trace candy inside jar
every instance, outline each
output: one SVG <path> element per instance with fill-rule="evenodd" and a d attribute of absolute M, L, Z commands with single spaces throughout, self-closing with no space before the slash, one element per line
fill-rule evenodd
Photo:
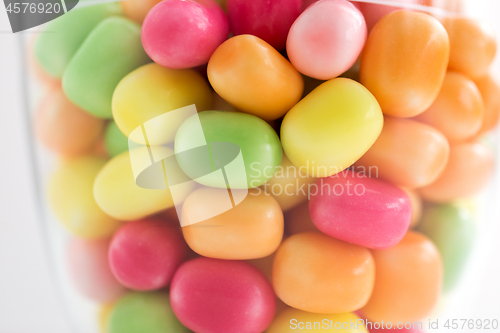
<path fill-rule="evenodd" d="M 54 256 L 64 253 L 60 280 L 75 322 L 83 332 L 120 333 L 231 333 L 317 331 L 328 329 L 359 333 L 404 328 L 409 332 L 422 332 L 430 316 L 436 316 L 442 296 L 453 291 L 466 271 L 479 231 L 475 210 L 468 204 L 491 185 L 495 169 L 495 129 L 500 118 L 500 89 L 492 67 L 498 42 L 486 20 L 468 17 L 465 2 L 454 0 L 393 0 L 389 1 L 305 0 L 129 0 L 125 2 L 94 5 L 83 1 L 74 9 L 46 25 L 34 42 L 31 57 L 42 97 L 33 117 L 35 135 L 51 175 L 43 197 L 50 210 L 48 228 L 55 230 Z"/>

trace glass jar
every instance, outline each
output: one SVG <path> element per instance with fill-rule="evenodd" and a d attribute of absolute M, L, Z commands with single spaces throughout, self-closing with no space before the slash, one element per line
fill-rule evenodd
<path fill-rule="evenodd" d="M 358 0 L 348 8 L 364 15 L 368 35 L 361 57 L 341 77 L 348 78 L 353 90 L 359 89 L 358 81 L 375 97 L 385 117 L 374 107 L 378 124 L 365 129 L 347 128 L 370 141 L 360 148 L 353 143 L 346 151 L 349 163 L 325 174 L 302 164 L 300 154 L 314 153 L 310 145 L 300 152 L 300 143 L 310 143 L 317 139 L 311 132 L 323 130 L 318 119 L 314 129 L 303 129 L 304 118 L 258 116 L 269 123 L 245 118 L 239 123 L 221 122 L 215 118 L 213 127 L 219 130 L 230 123 L 241 131 L 252 131 L 245 127 L 273 129 L 281 138 L 286 156 L 281 163 L 281 176 L 275 174 L 258 183 L 257 188 L 268 195 L 284 217 L 284 240 L 306 232 L 321 232 L 339 240 L 340 248 L 348 242 L 363 249 L 374 263 L 366 306 L 355 306 L 347 312 L 354 311 L 364 320 L 375 322 L 381 319 L 377 311 L 385 306 L 381 281 L 399 287 L 390 277 L 376 275 L 376 267 L 389 270 L 390 263 L 384 256 L 405 236 L 395 225 L 388 229 L 375 226 L 398 240 L 394 243 L 379 245 L 365 243 L 376 231 L 369 229 L 362 238 L 362 227 L 356 224 L 355 231 L 339 233 L 321 213 L 325 208 L 328 215 L 347 205 L 352 205 L 351 218 L 372 220 L 363 211 L 363 207 L 377 218 L 399 219 L 391 215 L 377 215 L 375 208 L 355 199 L 325 205 L 328 196 L 311 192 L 320 177 L 339 175 L 345 180 L 347 167 L 359 175 L 374 166 L 378 183 L 366 183 L 362 178 L 353 181 L 379 194 L 368 199 L 390 211 L 390 201 L 409 216 L 404 227 L 425 235 L 421 243 L 432 248 L 444 265 L 444 290 L 432 311 L 419 318 L 425 331 L 441 331 L 454 325 L 456 319 L 462 332 L 475 332 L 488 323 L 493 330 L 499 311 L 494 290 L 499 266 L 493 258 L 499 249 L 494 239 L 499 233 L 497 200 L 498 178 L 493 169 L 497 154 L 497 134 L 495 130 L 500 110 L 500 87 L 493 81 L 498 72 L 498 61 L 494 61 L 497 40 L 487 24 L 494 23 L 499 6 L 495 1 L 413 0 Z M 171 310 L 167 295 L 162 302 L 155 296 L 168 294 L 169 283 L 134 287 L 110 267 L 110 239 L 133 221 L 148 219 L 164 223 L 177 233 L 184 199 L 166 205 L 154 195 L 150 197 L 147 191 L 163 191 L 147 185 L 134 201 L 116 199 L 110 204 L 97 197 L 95 180 L 113 156 L 126 154 L 137 144 L 121 132 L 126 125 L 117 126 L 109 112 L 95 111 L 94 102 L 111 110 L 111 99 L 75 90 L 79 79 L 112 93 L 118 82 L 113 98 L 113 109 L 135 104 L 134 81 L 123 83 L 134 69 L 147 67 L 150 60 L 137 52 L 139 24 L 122 21 L 116 26 L 134 30 L 125 37 L 118 31 L 116 37 L 122 48 L 109 47 L 112 25 L 96 34 L 95 30 L 103 20 L 123 16 L 140 23 L 158 1 L 129 2 L 98 4 L 83 1 L 71 12 L 42 28 L 35 38 L 26 38 L 25 44 L 30 74 L 26 79 L 30 116 L 33 120 L 33 150 L 44 235 L 55 279 L 62 292 L 66 310 L 75 332 L 118 332 L 120 318 L 126 322 L 129 332 L 163 332 L 167 326 L 171 332 L 181 332 L 185 328 L 173 318 L 180 311 L 178 306 Z M 162 81 L 154 76 L 160 69 L 152 67 L 142 83 L 152 102 L 143 107 L 154 108 L 159 103 L 171 103 L 168 111 L 194 103 L 199 110 L 245 111 L 245 103 L 226 103 L 234 98 L 209 71 L 208 78 L 217 92 L 208 84 L 206 67 L 199 66 L 185 78 L 171 78 L 171 91 L 190 96 L 173 102 L 161 98 L 155 89 Z M 200 255 L 220 259 L 246 259 L 269 278 L 276 248 L 236 258 L 249 247 L 235 248 L 233 255 L 218 253 L 207 239 L 205 249 L 193 241 L 208 229 L 200 228 L 186 232 L 188 221 L 181 219 L 184 237 L 192 248 L 173 260 L 175 267 Z M 350 90 L 322 95 L 320 89 L 342 89 L 326 83 L 321 73 L 313 78 L 301 75 L 306 85 L 300 101 L 305 109 L 354 100 Z M 297 316 L 288 306 L 320 313 L 312 307 L 298 307 L 278 278 L 274 277 L 273 286 L 278 295 L 276 317 L 271 325 L 271 332 L 277 332 L 286 315 Z M 309 70 L 301 67 L 300 50 L 293 49 L 289 37 L 288 54 L 281 52 L 279 61 L 290 62 L 303 74 Z M 99 67 L 98 61 L 110 61 L 104 53 L 81 54 L 101 44 L 113 60 L 108 63 L 110 70 Z M 308 193 L 287 195 L 273 191 L 290 185 L 294 189 L 305 187 Z M 342 155 L 341 143 L 353 142 L 351 136 L 325 136 L 337 142 L 338 156 Z M 91 83 L 95 67 L 103 77 L 114 77 L 105 83 Z M 121 197 L 109 181 L 99 185 L 117 198 Z M 233 208 L 246 199 L 237 200 L 240 187 L 230 192 Z M 202 198 L 202 204 L 218 205 L 217 196 L 210 195 Z M 180 321 L 194 330 L 197 326 L 182 313 Z M 259 214 L 258 202 L 249 205 L 246 214 Z M 429 296 L 424 292 L 408 310 L 414 309 Z M 304 0 L 301 11 L 311 11 L 314 1 Z M 107 170 L 111 177 L 124 173 L 122 167 Z M 300 25 L 295 21 L 294 27 L 307 32 L 311 22 Z M 287 277 L 280 269 L 275 261 L 274 275 Z M 70 62 L 77 53 L 81 68 Z M 419 273 L 407 269 L 399 277 Z M 474 319 L 473 324 L 464 326 L 462 319 Z M 120 62 L 118 73 L 112 67 L 113 61 Z M 341 132 L 343 118 L 339 112 L 340 125 L 334 129 Z M 416 12 L 430 14 L 424 18 L 413 16 Z M 142 262 L 155 259 L 143 253 Z M 232 6 L 233 15 L 238 19 L 237 5 Z M 226 0 L 217 0 L 226 12 Z M 392 15 L 399 9 L 405 9 L 404 15 Z M 373 287 L 379 306 L 373 305 Z M 293 106 L 292 111 L 299 115 L 301 107 Z M 68 66 L 73 68 L 73 75 L 66 75 Z M 254 158 L 259 161 L 263 155 L 257 151 Z M 270 219 L 268 228 L 279 222 Z M 410 216 L 403 208 L 412 206 Z M 421 82 L 404 82 L 407 77 Z M 141 202 L 141 196 L 148 197 L 148 203 Z M 123 103 L 115 100 L 120 92 Z M 434 280 L 443 279 L 438 271 Z M 436 286 L 430 277 L 429 288 Z M 245 160 L 244 145 L 239 144 Z M 184 173 L 189 174 L 178 158 Z M 306 167 L 305 177 L 299 170 Z M 75 31 L 68 29 L 74 23 Z"/>

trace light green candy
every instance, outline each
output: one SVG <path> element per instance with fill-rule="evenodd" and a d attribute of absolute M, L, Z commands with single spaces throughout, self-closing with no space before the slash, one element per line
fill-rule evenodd
<path fill-rule="evenodd" d="M 61 78 L 68 64 L 88 35 L 101 21 L 109 17 L 114 16 L 121 15 L 121 6 L 117 3 L 111 3 L 107 4 L 101 4 L 72 10 L 66 14 L 61 16 L 47 24 L 43 32 L 37 38 L 34 45 L 34 54 L 39 63 L 46 72 L 54 77 Z"/>
<path fill-rule="evenodd" d="M 120 299 L 115 305 L 110 314 L 108 322 L 108 329 L 109 333 L 168 333 L 166 332 L 178 333 L 191 332 L 183 326 L 175 316 L 171 308 L 167 294 L 157 293 L 141 293 L 137 292 L 128 294 Z"/>
<path fill-rule="evenodd" d="M 90 34 L 76 53 L 67 67 L 62 79 L 63 89 L 68 98 L 74 103 L 95 116 L 101 118 L 112 118 L 111 102 L 114 90 L 122 78 L 135 69 L 150 61 L 142 47 L 140 31 L 140 26 L 130 20 L 119 17 L 111 17 L 101 22 Z"/>
<path fill-rule="evenodd" d="M 115 121 L 111 121 L 107 126 L 105 133 L 105 146 L 107 151 L 110 155 L 112 157 L 116 156 L 122 153 L 127 151 L 129 149 L 128 144 L 128 138 L 121 131 L 116 124 Z"/>
<path fill-rule="evenodd" d="M 442 256 L 444 272 L 443 290 L 446 292 L 452 290 L 460 278 L 466 264 L 467 259 L 473 247 L 474 243 L 475 230 L 473 218 L 469 210 L 456 204 L 446 204 L 442 205 L 435 205 L 424 208 L 422 220 L 418 227 L 419 231 L 426 235 L 434 242 Z"/>

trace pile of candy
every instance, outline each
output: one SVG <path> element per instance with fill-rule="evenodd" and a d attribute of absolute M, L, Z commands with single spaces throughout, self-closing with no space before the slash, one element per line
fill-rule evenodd
<path fill-rule="evenodd" d="M 48 201 L 54 215 L 72 235 L 67 252 L 69 272 L 78 291 L 102 305 L 99 316 L 104 333 L 163 333 L 168 332 L 229 333 L 319 331 L 326 328 L 348 332 L 376 332 L 379 327 L 407 328 L 406 332 L 421 332 L 416 328 L 408 329 L 407 324 L 421 321 L 432 313 L 443 290 L 451 290 L 458 279 L 473 245 L 474 215 L 462 199 L 472 197 L 484 188 L 494 172 L 494 155 L 483 135 L 496 127 L 500 114 L 500 88 L 488 72 L 496 52 L 496 39 L 485 22 L 462 17 L 456 0 L 438 2 L 450 15 L 435 15 L 436 0 L 393 1 L 413 5 L 412 10 L 345 0 L 129 0 L 124 2 L 89 5 L 83 0 L 80 7 L 49 23 L 33 43 L 34 69 L 46 88 L 46 95 L 36 113 L 34 123 L 38 140 L 61 157 L 48 185 Z M 139 187 L 131 161 L 134 148 L 153 161 L 154 146 L 177 159 L 170 160 L 181 173 L 191 175 L 193 164 L 181 153 L 198 145 L 200 123 L 214 172 L 221 169 L 215 151 L 218 142 L 236 145 L 246 174 L 229 185 L 208 176 L 195 179 L 206 187 L 196 189 L 185 187 L 181 206 L 168 186 Z M 132 134 L 170 111 L 169 121 L 154 122 L 156 136 L 139 140 Z M 202 218 L 229 195 L 233 206 L 223 212 Z M 198 114 L 185 120 L 173 111 L 195 104 Z"/>

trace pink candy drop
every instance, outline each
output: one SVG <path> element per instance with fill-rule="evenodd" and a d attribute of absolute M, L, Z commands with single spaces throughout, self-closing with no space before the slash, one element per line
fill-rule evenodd
<path fill-rule="evenodd" d="M 169 284 L 176 270 L 185 259 L 187 254 L 187 246 L 178 228 L 173 227 L 164 221 L 152 219 L 145 219 L 138 221 L 125 223 L 116 233 L 112 239 L 109 251 L 109 260 L 112 271 L 116 278 L 125 286 L 131 289 L 145 291 L 160 289 Z"/>
<path fill-rule="evenodd" d="M 365 21 L 360 11 L 352 4 L 345 0 L 321 0 L 311 5 L 299 16 L 290 29 L 286 46 L 289 59 L 296 69 L 303 74 L 319 80 L 326 80 L 334 78 L 348 70 L 356 61 L 365 43 L 367 33 Z"/>
<path fill-rule="evenodd" d="M 176 69 L 196 67 L 207 63 L 210 57 L 217 47 L 228 38 L 229 26 L 227 18 L 220 6 L 212 0 L 164 0 L 151 9 L 144 21 L 141 31 L 143 47 L 152 60 L 164 67 Z"/>

